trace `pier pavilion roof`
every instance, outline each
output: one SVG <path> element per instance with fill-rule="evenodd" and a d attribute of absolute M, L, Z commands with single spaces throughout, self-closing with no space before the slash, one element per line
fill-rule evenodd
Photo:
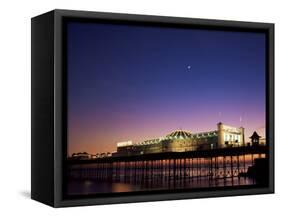
<path fill-rule="evenodd" d="M 186 131 L 182 130 L 178 130 L 174 131 L 166 136 L 167 138 L 172 139 L 186 139 L 191 137 L 191 132 Z"/>

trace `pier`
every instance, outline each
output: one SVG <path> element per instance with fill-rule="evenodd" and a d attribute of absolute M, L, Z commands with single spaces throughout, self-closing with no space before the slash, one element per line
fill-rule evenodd
<path fill-rule="evenodd" d="M 247 176 L 248 168 L 253 166 L 256 159 L 266 159 L 268 155 L 268 146 L 244 146 L 242 147 L 237 147 L 214 149 L 183 152 L 173 152 L 155 153 L 143 155 L 128 156 L 108 157 L 85 160 L 68 160 L 68 177 L 72 179 L 81 180 L 89 180 L 113 182 L 126 183 L 142 186 L 159 186 L 169 188 L 172 186 L 186 186 L 187 183 L 195 181 L 209 183 L 209 185 L 233 185 L 237 182 L 244 182 Z M 254 179 L 252 184 L 256 184 Z"/>

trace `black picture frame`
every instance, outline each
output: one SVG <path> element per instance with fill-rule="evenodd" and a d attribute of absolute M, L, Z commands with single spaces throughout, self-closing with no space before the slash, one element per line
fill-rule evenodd
<path fill-rule="evenodd" d="M 64 10 L 54 10 L 45 14 L 32 18 L 31 40 L 32 62 L 31 66 L 32 92 L 32 119 L 31 170 L 32 174 L 31 181 L 31 198 L 54 207 L 59 207 L 121 203 L 168 200 L 213 197 L 260 194 L 274 193 L 274 24 L 270 23 L 264 23 L 229 21 L 184 18 L 125 14 L 78 11 Z M 65 197 L 63 184 L 64 174 L 66 146 L 67 101 L 67 71 L 65 62 L 66 48 L 66 44 L 64 23 L 70 19 L 81 20 L 84 22 L 90 22 L 96 20 L 104 22 L 108 22 L 153 25 L 159 26 L 188 27 L 204 29 L 236 30 L 265 32 L 267 36 L 266 63 L 267 72 L 266 77 L 266 137 L 269 148 L 269 183 L 268 187 L 260 188 L 234 188 L 214 189 L 190 192 L 180 191 L 136 194 L 132 192 L 128 194 L 118 194 L 113 196 L 109 195 L 98 197 Z"/>

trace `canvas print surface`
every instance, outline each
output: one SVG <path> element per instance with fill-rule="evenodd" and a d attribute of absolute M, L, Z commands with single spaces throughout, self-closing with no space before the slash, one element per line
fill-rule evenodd
<path fill-rule="evenodd" d="M 261 32 L 252 32 L 203 29 L 111 23 L 70 21 L 66 23 L 67 60 L 67 128 L 66 175 L 64 181 L 66 196 L 90 196 L 125 193 L 149 193 L 165 191 L 202 191 L 215 189 L 263 187 L 268 185 L 268 163 L 266 131 L 266 35 Z"/>

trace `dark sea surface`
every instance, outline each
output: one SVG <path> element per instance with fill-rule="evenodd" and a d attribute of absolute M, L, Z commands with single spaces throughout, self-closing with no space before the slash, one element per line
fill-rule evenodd
<path fill-rule="evenodd" d="M 134 177 L 131 177 L 131 180 L 124 181 L 110 181 L 104 180 L 82 179 L 78 179 L 68 180 L 67 191 L 69 195 L 84 195 L 100 193 L 107 193 L 128 192 L 145 191 L 162 190 L 183 189 L 206 188 L 218 187 L 231 186 L 243 186 L 252 185 L 256 184 L 254 179 L 247 177 L 237 177 L 230 178 L 232 177 L 227 178 L 211 179 L 208 177 L 199 177 L 187 178 L 189 177 L 174 180 L 172 179 L 169 180 L 164 177 L 154 177 L 153 179 L 149 179 L 144 182 L 140 180 L 134 180 Z"/>

